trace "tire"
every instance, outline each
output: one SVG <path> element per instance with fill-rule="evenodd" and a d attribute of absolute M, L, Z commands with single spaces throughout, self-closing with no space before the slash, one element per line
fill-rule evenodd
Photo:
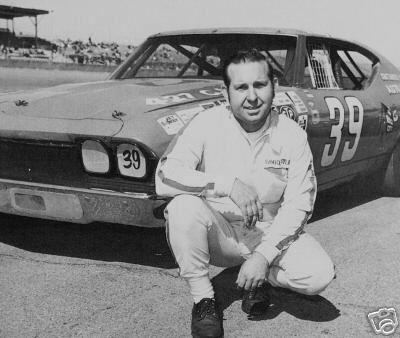
<path fill-rule="evenodd" d="M 383 183 L 383 192 L 385 196 L 400 196 L 400 141 L 395 147 L 392 153 L 387 167 L 385 173 Z"/>

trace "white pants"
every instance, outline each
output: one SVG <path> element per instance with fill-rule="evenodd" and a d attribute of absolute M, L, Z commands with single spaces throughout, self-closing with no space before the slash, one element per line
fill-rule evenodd
<path fill-rule="evenodd" d="M 229 223 L 221 214 L 213 209 L 204 199 L 190 195 L 179 195 L 172 200 L 167 207 L 165 213 L 167 221 L 167 237 L 170 245 L 180 269 L 180 274 L 184 279 L 208 278 L 208 268 L 210 263 L 216 266 L 229 267 L 240 265 L 249 257 L 256 246 L 260 243 L 262 232 L 255 230 L 247 230 L 241 225 Z M 267 279 L 271 285 L 290 289 L 303 294 L 316 295 L 325 289 L 334 277 L 334 266 L 328 255 L 316 240 L 308 234 L 304 233 L 271 263 Z"/>

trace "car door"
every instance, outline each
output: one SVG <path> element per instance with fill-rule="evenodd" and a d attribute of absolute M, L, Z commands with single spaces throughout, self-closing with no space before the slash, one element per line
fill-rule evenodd
<path fill-rule="evenodd" d="M 378 66 L 378 60 L 355 45 L 332 39 L 311 38 L 306 39 L 306 59 L 303 83 L 309 106 L 311 106 L 311 126 L 308 130 L 314 155 L 314 161 L 320 186 L 327 187 L 352 179 L 356 175 L 364 171 L 370 171 L 377 167 L 382 159 L 380 153 L 380 132 L 381 106 L 375 78 Z"/>

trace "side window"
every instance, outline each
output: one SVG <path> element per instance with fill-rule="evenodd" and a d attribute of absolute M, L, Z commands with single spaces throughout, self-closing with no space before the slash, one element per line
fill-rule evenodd
<path fill-rule="evenodd" d="M 304 72 L 304 77 L 303 86 L 307 88 L 322 89 L 362 90 L 368 87 L 373 80 L 376 73 L 377 66 L 379 59 L 367 50 L 354 44 L 332 39 L 320 40 L 307 40 L 307 49 Z"/>
<path fill-rule="evenodd" d="M 337 50 L 338 60 L 340 67 L 337 67 L 338 74 L 342 79 L 342 89 L 363 89 L 372 75 L 373 65 L 373 61 L 364 55 L 357 51 L 345 50 Z"/>

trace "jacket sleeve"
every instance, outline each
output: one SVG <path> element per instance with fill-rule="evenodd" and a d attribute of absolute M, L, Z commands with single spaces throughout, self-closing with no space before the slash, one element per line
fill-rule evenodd
<path fill-rule="evenodd" d="M 216 197 L 228 196 L 231 190 L 235 177 L 227 177 L 223 175 L 218 176 L 206 174 L 202 169 L 204 158 L 204 151 L 206 146 L 207 134 L 211 131 L 208 124 L 210 122 L 198 115 L 183 129 L 179 132 L 170 144 L 166 151 L 160 159 L 157 167 L 155 180 L 157 194 L 161 196 L 172 197 L 181 194 L 188 194 L 209 196 Z"/>
<path fill-rule="evenodd" d="M 300 142 L 295 142 L 291 152 L 290 161 L 290 165 L 288 171 L 288 182 L 283 197 L 283 201 L 273 222 L 266 235 L 264 235 L 262 241 L 255 250 L 264 255 L 269 264 L 284 250 L 300 235 L 308 219 L 311 217 L 316 197 L 317 189 L 317 184 L 314 171 L 312 154 L 308 143 L 306 134 L 302 133 L 303 136 Z"/>

